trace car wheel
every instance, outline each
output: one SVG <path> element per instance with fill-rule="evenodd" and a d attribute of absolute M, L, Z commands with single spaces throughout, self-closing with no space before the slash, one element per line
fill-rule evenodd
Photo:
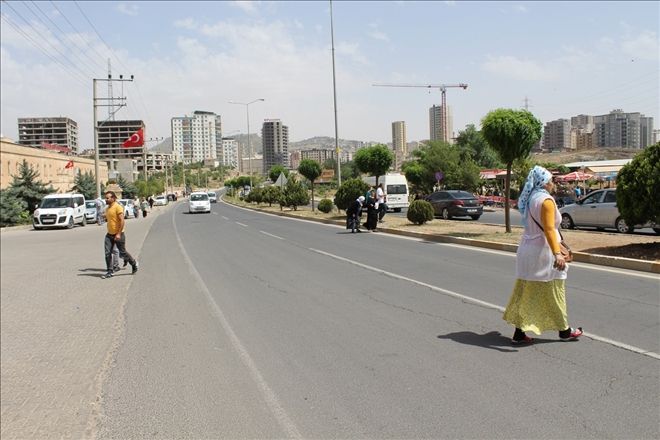
<path fill-rule="evenodd" d="M 477 220 L 480 218 L 480 215 L 471 215 L 470 217 L 474 220 L 476 221 Z"/>
<path fill-rule="evenodd" d="M 442 218 L 446 220 L 447 220 L 451 219 L 451 215 L 450 215 L 448 210 L 447 208 L 443 208 L 441 214 Z"/>
<path fill-rule="evenodd" d="M 69 219 L 69 223 L 68 221 L 67 227 L 68 229 L 72 229 L 74 226 L 74 221 L 73 216 L 70 216 Z"/>
<path fill-rule="evenodd" d="M 632 233 L 634 229 L 633 227 L 627 225 L 626 221 L 621 217 L 619 217 L 615 222 L 615 227 L 618 232 L 623 233 Z"/>
<path fill-rule="evenodd" d="M 87 220 L 85 216 L 83 216 L 83 220 L 81 225 L 83 226 L 83 227 L 87 225 Z"/>
<path fill-rule="evenodd" d="M 393 210 L 398 213 L 401 212 L 402 208 L 394 208 Z"/>
<path fill-rule="evenodd" d="M 653 232 L 654 231 L 656 235 L 660 235 L 660 228 L 653 228 Z"/>
<path fill-rule="evenodd" d="M 567 214 L 563 214 L 562 216 L 561 227 L 563 229 L 574 229 L 575 227 L 574 223 L 571 217 Z"/>

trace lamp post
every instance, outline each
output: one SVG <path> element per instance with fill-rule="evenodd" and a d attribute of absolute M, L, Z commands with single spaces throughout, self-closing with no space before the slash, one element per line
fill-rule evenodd
<path fill-rule="evenodd" d="M 252 169 L 251 165 L 252 151 L 250 140 L 249 110 L 249 106 L 254 103 L 261 101 L 266 101 L 262 98 L 259 98 L 247 103 L 237 102 L 233 101 L 229 101 L 230 104 L 244 105 L 246 108 L 247 125 L 248 147 L 249 158 L 248 159 L 249 164 L 250 186 L 251 191 L 253 186 L 252 175 Z"/>

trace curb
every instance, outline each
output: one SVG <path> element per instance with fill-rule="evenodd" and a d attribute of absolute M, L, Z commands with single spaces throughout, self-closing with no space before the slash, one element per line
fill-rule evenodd
<path fill-rule="evenodd" d="M 586 252 L 573 252 L 574 261 L 584 263 L 631 270 L 660 274 L 660 261 L 650 261 L 620 257 L 616 257 L 585 253 Z M 458 244 L 468 246 L 478 247 L 515 253 L 519 245 L 513 244 L 485 241 L 445 235 L 413 232 L 378 227 L 379 231 L 391 234 L 412 237 L 434 242 Z M 342 226 L 344 222 L 337 220 L 311 218 L 294 216 L 284 212 L 278 212 L 268 211 L 253 207 L 245 206 L 240 207 L 269 214 L 317 222 Z M 231 203 L 223 199 L 227 203 L 233 206 L 239 206 Z"/>

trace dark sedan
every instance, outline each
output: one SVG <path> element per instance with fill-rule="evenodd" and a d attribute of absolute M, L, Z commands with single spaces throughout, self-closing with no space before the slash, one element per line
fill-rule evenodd
<path fill-rule="evenodd" d="M 483 212 L 483 207 L 475 196 L 467 191 L 457 190 L 445 190 L 434 192 L 424 199 L 432 204 L 435 216 L 440 216 L 444 219 L 450 219 L 453 217 L 470 217 L 474 220 L 478 220 Z"/>

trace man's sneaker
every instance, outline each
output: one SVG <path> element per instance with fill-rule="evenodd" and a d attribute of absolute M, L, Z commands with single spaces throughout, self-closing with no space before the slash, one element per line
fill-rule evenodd
<path fill-rule="evenodd" d="M 134 274 L 138 271 L 138 267 L 139 265 L 137 261 L 137 259 L 134 264 L 133 266 L 132 264 L 132 274 Z"/>
<path fill-rule="evenodd" d="M 560 340 L 563 341 L 568 341 L 577 340 L 583 333 L 583 331 L 581 327 L 577 327 L 579 328 L 570 328 L 565 331 L 560 332 Z"/>
<path fill-rule="evenodd" d="M 102 278 L 100 279 L 105 279 L 110 278 L 114 276 L 114 273 L 112 272 L 108 272 L 106 273 L 100 277 Z"/>
<path fill-rule="evenodd" d="M 113 267 L 113 273 L 119 272 L 122 269 L 118 266 L 119 265 Z"/>

